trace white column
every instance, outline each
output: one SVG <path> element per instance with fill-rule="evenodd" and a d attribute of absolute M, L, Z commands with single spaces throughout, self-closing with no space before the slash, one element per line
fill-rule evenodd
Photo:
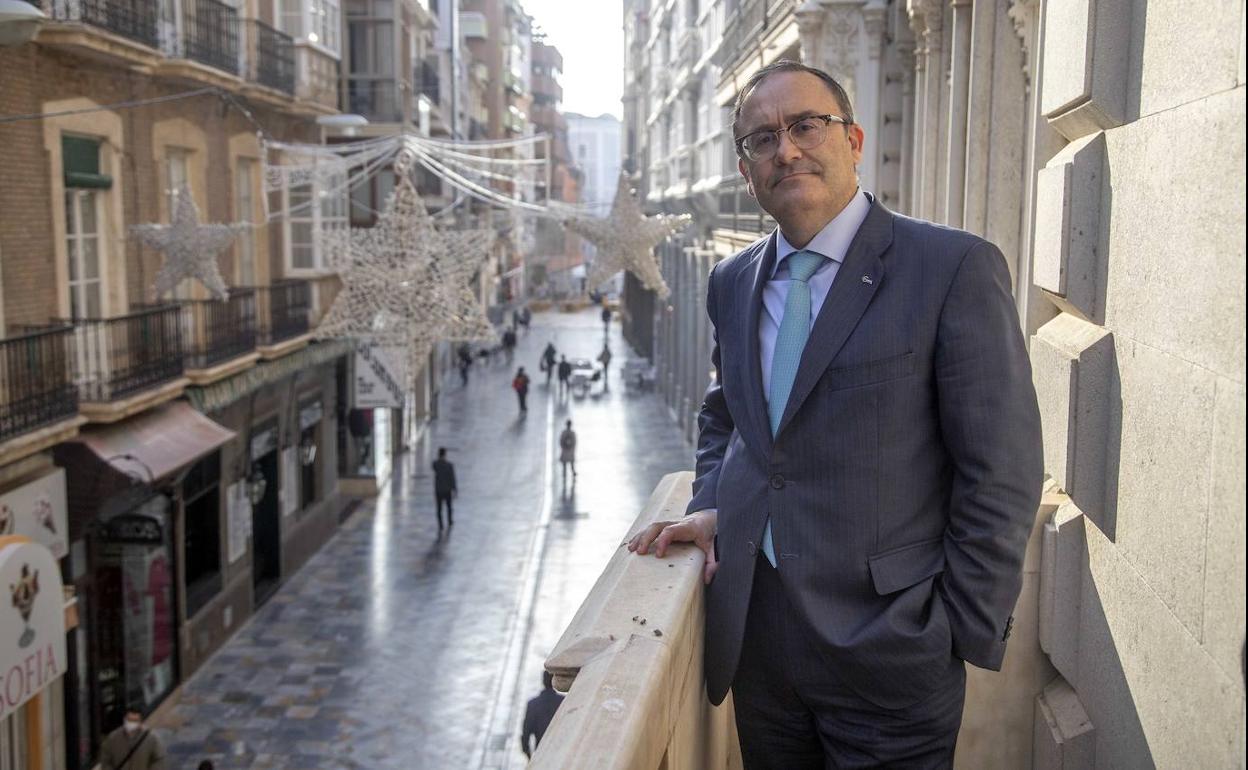
<path fill-rule="evenodd" d="M 951 226 L 963 227 L 964 194 L 966 181 L 968 97 L 970 80 L 972 0 L 952 0 L 951 60 L 950 97 L 949 101 L 946 146 L 946 175 L 944 221 Z M 975 151 L 982 154 L 987 150 L 986 146 L 978 146 Z"/>
<path fill-rule="evenodd" d="M 987 202 L 990 138 L 995 137 L 991 126 L 995 62 L 997 58 L 995 43 L 998 12 L 1003 13 L 1010 0 L 981 0 L 973 5 L 970 55 L 971 63 L 968 102 L 966 176 L 962 227 L 983 237 L 987 231 L 988 206 Z"/>
<path fill-rule="evenodd" d="M 902 69 L 902 98 L 900 144 L 899 193 L 898 209 L 901 213 L 912 214 L 914 210 L 913 201 L 913 178 L 915 173 L 914 152 L 915 98 L 915 51 L 914 40 L 902 39 L 897 42 L 897 51 Z"/>
<path fill-rule="evenodd" d="M 865 55 L 858 59 L 858 100 L 855 106 L 856 118 L 866 133 L 866 149 L 859 169 L 860 183 L 864 189 L 880 193 L 880 165 L 882 158 L 883 125 L 881 92 L 883 87 L 882 58 L 886 32 L 886 19 L 887 5 L 885 0 L 870 0 L 861 8 L 862 42 Z"/>
<path fill-rule="evenodd" d="M 924 139 L 927 128 L 926 114 L 927 110 L 926 47 L 926 29 L 925 18 L 921 9 L 922 0 L 908 0 L 908 10 L 909 24 L 914 35 L 915 43 L 914 55 L 915 69 L 914 77 L 915 87 L 914 106 L 911 123 L 911 136 L 912 140 L 910 170 L 908 186 L 910 191 L 909 214 L 916 217 L 922 216 L 926 141 Z"/>
<path fill-rule="evenodd" d="M 941 172 L 942 140 L 945 128 L 941 121 L 944 91 L 943 20 L 943 8 L 940 0 L 923 0 L 922 4 L 924 19 L 925 60 L 924 129 L 922 133 L 923 149 L 923 170 L 922 205 L 918 215 L 924 219 L 935 220 L 938 216 L 938 198 L 941 190 L 938 184 L 942 176 Z"/>

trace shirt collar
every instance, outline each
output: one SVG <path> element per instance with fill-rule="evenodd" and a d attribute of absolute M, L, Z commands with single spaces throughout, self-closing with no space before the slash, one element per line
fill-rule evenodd
<path fill-rule="evenodd" d="M 871 205 L 870 200 L 860 187 L 844 209 L 821 229 L 802 250 L 817 253 L 838 263 L 842 263 L 854 237 L 869 213 Z M 771 275 L 773 279 L 786 258 L 791 254 L 800 250 L 788 242 L 783 233 L 777 228 L 776 261 Z"/>

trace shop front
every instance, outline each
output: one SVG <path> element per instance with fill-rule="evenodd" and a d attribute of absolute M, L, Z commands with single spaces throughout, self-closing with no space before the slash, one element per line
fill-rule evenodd
<path fill-rule="evenodd" d="M 64 751 L 63 718 L 56 707 L 67 664 L 66 633 L 66 606 L 59 565 L 49 548 L 23 535 L 0 535 L 0 585 L 6 594 L 0 604 L 0 770 L 50 770 L 63 766 Z"/>
<path fill-rule="evenodd" d="M 191 572 L 180 559 L 181 505 L 194 509 L 206 495 L 195 482 L 220 448 L 236 435 L 177 400 L 113 425 L 84 429 L 77 438 L 56 448 L 56 462 L 68 470 L 69 534 L 70 542 L 67 575 L 77 591 L 81 624 L 70 636 L 65 706 L 69 743 L 67 768 L 89 769 L 102 738 L 120 724 L 127 708 L 150 714 L 181 681 L 179 646 L 179 605 L 195 595 L 178 589 L 189 576 L 193 587 L 210 578 L 198 556 Z"/>

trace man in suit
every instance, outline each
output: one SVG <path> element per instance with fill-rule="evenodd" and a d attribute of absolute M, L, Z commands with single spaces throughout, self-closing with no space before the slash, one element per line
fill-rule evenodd
<path fill-rule="evenodd" d="M 1004 259 L 996 247 L 974 235 L 893 214 L 859 188 L 856 171 L 865 138 L 842 87 L 823 72 L 784 60 L 758 71 L 739 93 L 732 123 L 740 167 L 751 193 L 779 225 L 777 231 L 714 267 L 708 282 L 707 310 L 715 331 L 715 377 L 701 405 L 694 495 L 683 520 L 653 524 L 630 541 L 630 550 L 663 556 L 673 541 L 691 541 L 706 552 L 705 666 L 709 698 L 718 705 L 731 687 L 746 768 L 950 767 L 965 695 L 965 663 L 999 670 L 1021 581 L 1022 559 L 1043 484 L 1039 414 Z"/>

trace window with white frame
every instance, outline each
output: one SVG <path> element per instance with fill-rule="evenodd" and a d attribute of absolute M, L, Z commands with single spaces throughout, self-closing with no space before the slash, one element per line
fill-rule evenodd
<path fill-rule="evenodd" d="M 183 148 L 167 147 L 166 152 L 164 196 L 166 200 L 168 221 L 172 223 L 175 213 L 179 194 L 184 190 L 190 195 L 190 181 L 189 172 L 191 151 Z M 174 291 L 174 299 L 190 299 L 192 291 L 192 279 L 188 278 L 178 283 Z"/>
<path fill-rule="evenodd" d="M 304 40 L 326 49 L 336 55 L 340 53 L 341 40 L 339 31 L 341 23 L 340 6 L 337 0 L 280 0 L 280 26 L 283 31 L 298 40 Z"/>
<path fill-rule="evenodd" d="M 254 215 L 254 198 L 253 189 L 256 161 L 248 158 L 238 158 L 235 176 L 235 222 L 251 223 Z M 238 267 L 240 286 L 255 286 L 255 240 L 256 234 L 254 230 L 246 230 L 237 240 Z"/>
<path fill-rule="evenodd" d="M 328 269 L 329 262 L 321 236 L 327 232 L 347 229 L 349 225 L 347 185 L 345 175 L 324 181 L 318 179 L 306 184 L 284 186 L 282 191 L 284 258 L 287 275 L 297 276 L 301 273 L 322 272 Z"/>
<path fill-rule="evenodd" d="M 97 190 L 69 188 L 65 191 L 66 213 L 66 241 L 68 264 L 68 282 L 71 318 L 77 319 L 100 318 L 102 314 L 102 280 L 100 267 L 101 257 L 101 240 L 99 236 L 99 196 Z"/>

